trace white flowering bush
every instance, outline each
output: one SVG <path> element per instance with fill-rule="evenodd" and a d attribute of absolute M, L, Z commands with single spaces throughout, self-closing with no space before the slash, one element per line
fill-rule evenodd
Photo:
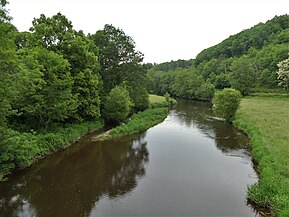
<path fill-rule="evenodd" d="M 287 59 L 286 59 L 278 63 L 277 65 L 279 69 L 277 73 L 278 75 L 279 84 L 278 85 L 283 87 L 286 90 L 288 90 L 289 84 L 289 58 Z"/>

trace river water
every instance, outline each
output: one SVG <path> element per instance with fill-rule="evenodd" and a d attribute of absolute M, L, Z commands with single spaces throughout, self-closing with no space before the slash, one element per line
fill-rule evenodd
<path fill-rule="evenodd" d="M 163 122 L 138 135 L 105 142 L 93 142 L 92 138 L 99 132 L 86 137 L 66 150 L 60 151 L 42 160 L 28 168 L 17 172 L 10 177 L 8 181 L 0 183 L 0 217 L 20 216 L 27 217 L 33 216 L 46 217 L 141 216 L 237 216 L 252 217 L 257 214 L 246 201 L 246 194 L 247 186 L 256 182 L 257 178 L 248 150 L 248 142 L 247 137 L 229 125 L 214 117 L 208 103 L 180 100 Z"/>

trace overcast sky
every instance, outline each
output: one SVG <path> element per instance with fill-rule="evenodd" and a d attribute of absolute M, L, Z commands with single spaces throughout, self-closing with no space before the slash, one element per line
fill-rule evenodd
<path fill-rule="evenodd" d="M 86 33 L 94 33 L 98 30 L 102 29 L 105 24 L 111 24 L 122 29 L 125 33 L 133 38 L 139 51 L 145 54 L 145 62 L 159 63 L 174 60 L 195 58 L 198 53 L 207 48 L 220 42 L 229 36 L 251 27 L 260 22 L 265 22 L 277 15 L 289 14 L 289 0 L 8 0 L 10 3 L 8 7 L 13 18 L 12 23 L 17 27 L 19 31 L 28 31 L 34 17 L 38 17 L 42 13 L 47 16 L 51 16 L 59 12 L 65 15 L 72 23 L 76 30 L 82 30 Z"/>

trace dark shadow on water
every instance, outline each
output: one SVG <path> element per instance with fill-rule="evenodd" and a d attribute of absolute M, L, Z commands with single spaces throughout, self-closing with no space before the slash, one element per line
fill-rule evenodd
<path fill-rule="evenodd" d="M 188 100 L 178 100 L 178 104 L 174 109 L 178 116 L 179 123 L 185 125 L 188 127 L 195 127 L 202 131 L 206 136 L 210 138 L 215 140 L 217 148 L 223 152 L 227 153 L 242 149 L 248 149 L 248 140 L 247 136 L 234 128 L 233 128 L 231 124 L 225 122 L 221 119 L 215 116 L 213 112 L 211 107 L 211 103 L 195 101 L 191 101 L 189 102 L 195 106 L 188 106 Z"/>
<path fill-rule="evenodd" d="M 24 170 L 19 172 L 10 178 L 8 182 L 1 183 L 0 188 L 0 216 L 87 216 L 90 212 L 91 208 L 102 196 L 106 196 L 110 198 L 120 197 L 128 193 L 137 185 L 138 179 L 145 175 L 145 165 L 149 159 L 149 154 L 142 136 L 138 138 L 127 138 L 122 140 L 107 142 L 98 142 L 86 144 L 82 140 L 82 144 L 76 146 L 59 153 L 53 155 L 30 168 L 28 173 Z"/>

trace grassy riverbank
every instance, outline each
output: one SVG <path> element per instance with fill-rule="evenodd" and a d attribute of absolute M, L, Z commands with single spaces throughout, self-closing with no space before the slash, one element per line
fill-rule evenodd
<path fill-rule="evenodd" d="M 169 97 L 165 97 L 151 94 L 149 96 L 150 103 L 150 107 L 152 108 L 145 110 L 145 111 L 134 114 L 127 122 L 100 135 L 95 138 L 97 140 L 103 140 L 125 136 L 134 134 L 145 130 L 163 121 L 166 117 L 168 113 L 168 107 L 171 105 L 176 104 L 175 100 Z"/>
<path fill-rule="evenodd" d="M 16 168 L 23 168 L 28 166 L 39 159 L 51 153 L 56 151 L 67 147 L 76 141 L 81 137 L 90 132 L 101 128 L 103 125 L 103 121 L 94 121 L 92 122 L 87 122 L 76 124 L 71 124 L 64 127 L 56 127 L 52 130 L 46 132 L 38 133 L 34 132 L 24 133 L 9 129 L 4 132 L 4 138 L 2 143 L 0 143 L 0 181 L 11 171 Z"/>
<path fill-rule="evenodd" d="M 168 107 L 172 105 L 174 105 L 178 102 L 176 100 L 168 96 L 165 96 L 167 97 L 151 94 L 149 94 L 150 107 L 153 108 L 157 108 Z"/>
<path fill-rule="evenodd" d="M 141 132 L 163 121 L 166 117 L 168 113 L 168 109 L 166 108 L 155 108 L 153 109 L 148 109 L 142 112 L 133 115 L 128 121 L 128 122 L 116 127 L 109 131 L 97 137 L 96 140 L 103 140 L 121 137 L 124 136 L 131 135 L 136 133 Z"/>
<path fill-rule="evenodd" d="M 238 110 L 234 124 L 249 134 L 251 138 L 253 158 L 258 162 L 258 170 L 260 179 L 258 184 L 249 187 L 248 198 L 253 202 L 261 206 L 270 208 L 275 215 L 282 217 L 289 217 L 289 97 L 274 97 L 254 97 L 246 98 L 242 100 L 240 109 Z"/>

